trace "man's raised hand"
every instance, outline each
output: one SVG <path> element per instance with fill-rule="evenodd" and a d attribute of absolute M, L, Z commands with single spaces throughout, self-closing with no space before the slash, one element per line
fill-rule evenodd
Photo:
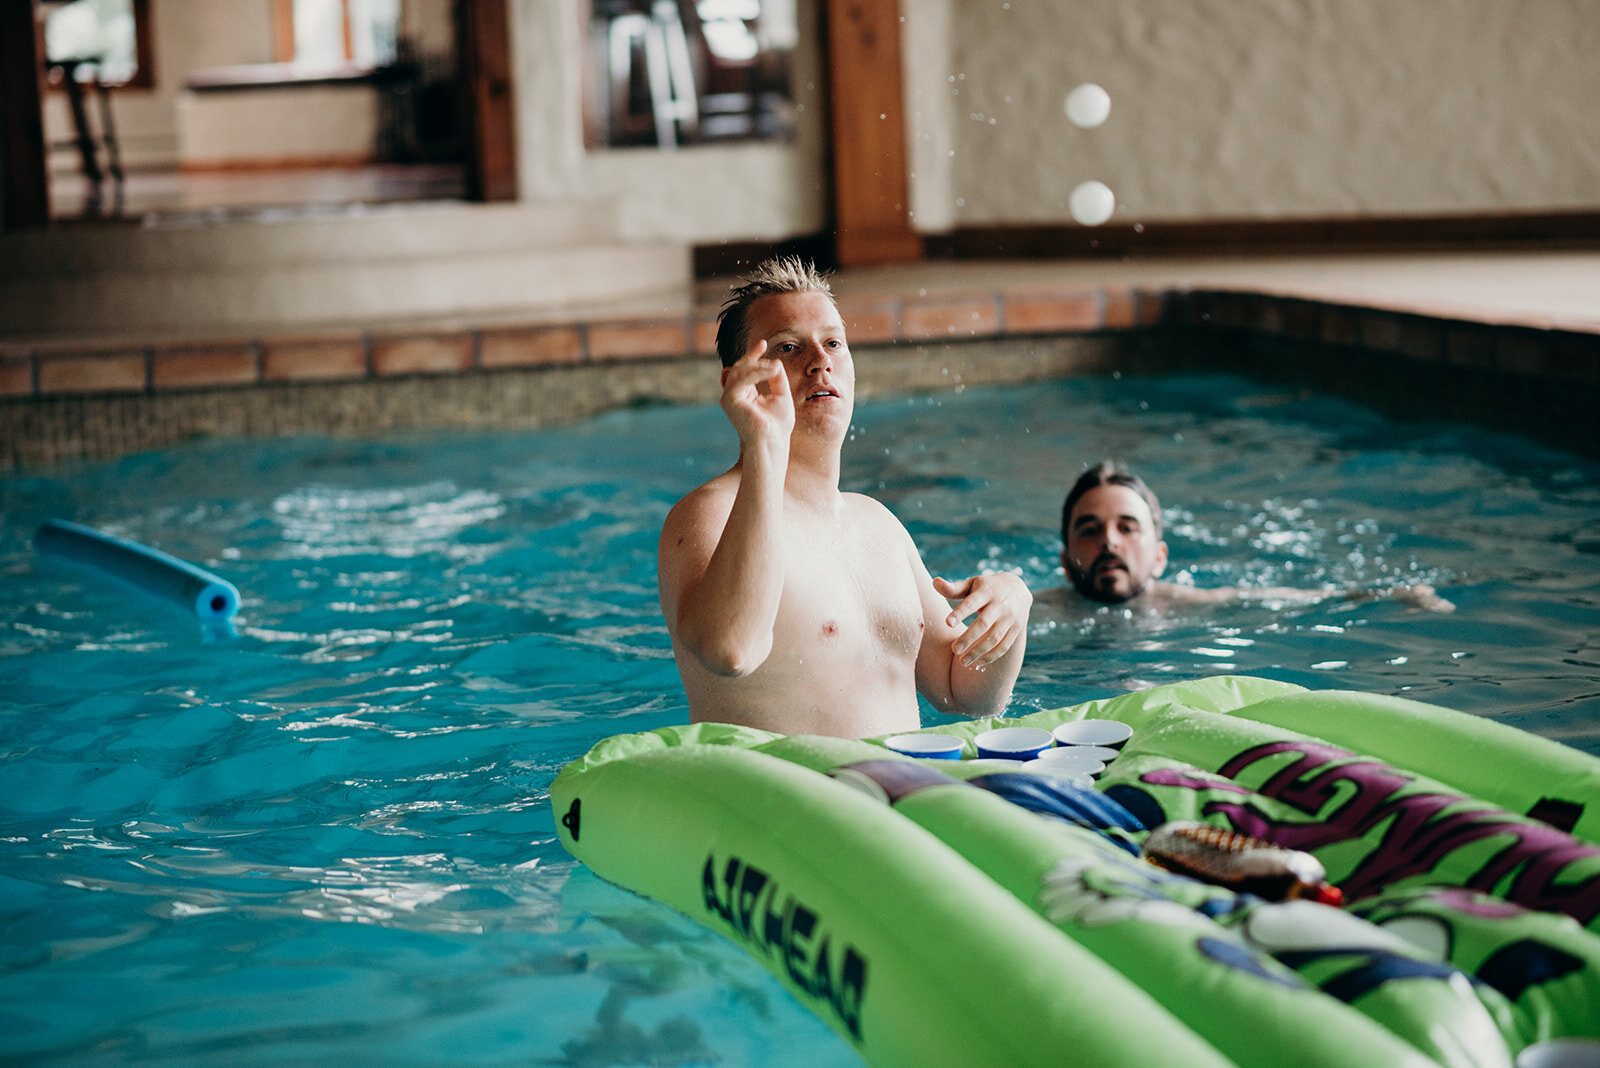
<path fill-rule="evenodd" d="M 781 440 L 786 446 L 795 422 L 795 409 L 785 369 L 779 360 L 764 358 L 768 343 L 764 339 L 755 342 L 741 359 L 723 372 L 722 407 L 739 436 L 742 445 L 748 446 L 769 438 Z"/>

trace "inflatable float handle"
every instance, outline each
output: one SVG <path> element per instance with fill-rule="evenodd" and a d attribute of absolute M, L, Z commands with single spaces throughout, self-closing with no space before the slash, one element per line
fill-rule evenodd
<path fill-rule="evenodd" d="M 156 596 L 168 599 L 194 612 L 203 622 L 219 626 L 229 624 L 238 609 L 239 593 L 231 583 L 205 570 L 156 549 L 82 525 L 58 519 L 49 519 L 40 526 L 34 538 L 35 551 L 94 568 Z"/>

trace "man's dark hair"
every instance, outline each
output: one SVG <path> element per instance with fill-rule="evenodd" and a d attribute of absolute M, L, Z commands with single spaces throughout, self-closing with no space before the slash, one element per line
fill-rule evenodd
<path fill-rule="evenodd" d="M 1061 516 L 1061 531 L 1064 545 L 1068 543 L 1073 509 L 1080 499 L 1093 488 L 1106 485 L 1123 486 L 1137 493 L 1147 504 L 1151 513 L 1154 536 L 1158 541 L 1162 536 L 1162 522 L 1160 506 L 1156 496 L 1140 478 L 1113 461 L 1102 461 L 1089 468 L 1076 481 L 1065 498 Z"/>
<path fill-rule="evenodd" d="M 831 288 L 825 276 L 819 272 L 813 263 L 797 257 L 782 257 L 767 260 L 758 266 L 741 285 L 734 287 L 719 313 L 716 346 L 722 366 L 729 367 L 742 358 L 749 343 L 748 315 L 750 307 L 762 297 L 793 292 L 819 292 L 832 300 Z"/>

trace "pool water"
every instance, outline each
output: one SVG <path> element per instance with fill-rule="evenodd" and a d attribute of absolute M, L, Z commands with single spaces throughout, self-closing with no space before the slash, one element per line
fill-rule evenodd
<path fill-rule="evenodd" d="M 733 437 L 717 407 L 631 409 L 546 433 L 394 436 L 372 441 L 207 442 L 103 464 L 11 477 L 0 498 L 0 1060 L 48 1063 L 847 1065 L 858 1059 L 741 950 L 665 908 L 609 886 L 573 863 L 557 844 L 546 790 L 558 767 L 604 736 L 683 720 L 686 711 L 655 597 L 655 536 L 672 501 L 731 462 Z M 1023 712 L 1222 671 L 1415 697 L 1505 721 L 1600 754 L 1600 464 L 1462 426 L 1390 422 L 1364 409 L 1220 376 L 1090 380 L 861 403 L 846 456 L 845 486 L 878 495 L 907 523 L 935 574 L 1017 569 L 1036 590 L 1058 584 L 1060 497 L 1086 462 L 1125 459 L 1162 495 L 1176 581 L 1373 588 L 1428 581 L 1459 606 L 1452 615 L 1418 613 L 1388 599 L 1294 607 L 1240 604 L 1155 617 L 1109 608 L 1035 621 L 1014 706 Z M 52 515 L 107 529 L 218 571 L 242 590 L 236 634 L 209 633 L 168 607 L 34 555 L 31 532 Z"/>

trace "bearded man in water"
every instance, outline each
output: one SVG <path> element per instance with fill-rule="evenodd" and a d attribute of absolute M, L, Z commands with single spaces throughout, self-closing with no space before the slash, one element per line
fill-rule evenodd
<path fill-rule="evenodd" d="M 826 281 L 807 263 L 787 258 L 762 264 L 733 294 L 721 312 L 716 346 L 723 366 L 721 406 L 739 439 L 738 462 L 677 502 L 665 521 L 658 552 L 660 600 L 693 721 L 724 721 L 778 732 L 863 737 L 919 728 L 918 692 L 940 711 L 977 716 L 999 715 L 1009 700 L 1024 654 L 1031 595 L 1018 575 L 1000 573 L 951 582 L 930 576 L 905 528 L 879 501 L 839 489 L 842 447 L 852 421 L 855 375 L 843 324 Z"/>
<path fill-rule="evenodd" d="M 1381 591 L 1325 589 L 1311 590 L 1276 587 L 1225 587 L 1208 589 L 1159 581 L 1168 560 L 1168 547 L 1162 539 L 1161 507 L 1155 495 L 1138 476 L 1107 460 L 1088 469 L 1079 477 L 1067 495 L 1062 508 L 1062 565 L 1072 585 L 1042 592 L 1037 599 L 1042 609 L 1067 607 L 1080 596 L 1088 601 L 1161 610 L 1175 605 L 1212 604 L 1244 600 L 1304 605 L 1336 597 L 1353 602 L 1386 594 L 1415 608 L 1441 612 L 1453 611 L 1455 606 L 1426 584 L 1404 585 Z"/>

